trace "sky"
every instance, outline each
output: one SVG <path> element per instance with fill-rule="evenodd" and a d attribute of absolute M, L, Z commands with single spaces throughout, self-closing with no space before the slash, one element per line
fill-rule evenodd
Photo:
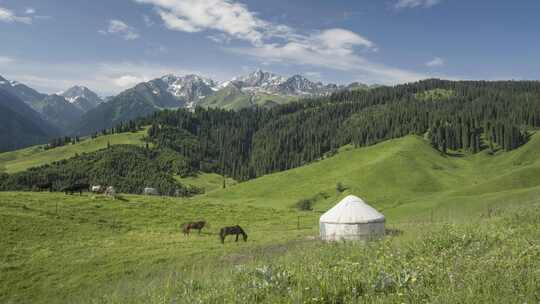
<path fill-rule="evenodd" d="M 540 79 L 540 0 L 530 0 L 248 0 L 0 0 L 0 75 L 8 79 L 20 81 L 46 93 L 58 92 L 74 85 L 84 85 L 102 95 L 116 94 L 138 83 L 169 74 L 183 75 L 194 73 L 220 81 L 261 69 L 284 75 L 302 74 L 311 80 L 344 84 L 356 81 L 371 84 L 397 84 L 428 78 L 497 80 L 502 79 Z"/>

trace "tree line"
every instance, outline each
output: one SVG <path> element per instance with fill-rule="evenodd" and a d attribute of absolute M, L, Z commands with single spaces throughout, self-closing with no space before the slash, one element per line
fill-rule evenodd
<path fill-rule="evenodd" d="M 366 91 L 344 91 L 329 96 L 299 101 L 269 109 L 255 108 L 233 111 L 198 108 L 193 112 L 182 109 L 175 111 L 161 111 L 139 121 L 151 126 L 148 137 L 156 146 L 169 148 L 189 159 L 193 169 L 219 173 L 241 180 L 247 179 L 304 165 L 333 153 L 343 145 L 352 144 L 358 147 L 371 145 L 389 139 L 414 134 L 425 136 L 435 148 L 446 154 L 449 150 L 476 153 L 487 148 L 494 152 L 499 149 L 512 150 L 526 142 L 530 131 L 540 125 L 540 82 L 514 81 L 488 82 L 484 81 L 448 81 L 432 79 L 419 82 L 391 87 L 382 87 Z"/>

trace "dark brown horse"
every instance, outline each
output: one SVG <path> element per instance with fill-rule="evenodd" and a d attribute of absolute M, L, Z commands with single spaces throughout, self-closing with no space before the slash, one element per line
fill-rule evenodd
<path fill-rule="evenodd" d="M 62 189 L 62 192 L 65 192 L 66 195 L 70 194 L 72 195 L 75 193 L 79 192 L 82 197 L 82 191 L 89 191 L 90 189 L 90 185 L 85 183 L 75 183 L 77 184 L 73 184 Z"/>
<path fill-rule="evenodd" d="M 37 191 L 42 192 L 40 191 L 49 190 L 49 192 L 52 192 L 52 184 L 51 182 L 47 182 L 45 183 L 37 184 L 36 187 Z"/>
<path fill-rule="evenodd" d="M 202 229 L 207 225 L 205 221 L 200 221 L 196 222 L 192 222 L 186 223 L 182 225 L 182 230 L 185 235 L 189 235 L 191 229 L 199 230 L 198 231 L 200 235 Z"/>
<path fill-rule="evenodd" d="M 244 241 L 247 242 L 248 235 L 245 232 L 239 225 L 234 226 L 226 227 L 225 227 L 220 230 L 220 238 L 222 243 L 224 243 L 226 235 L 236 235 L 236 239 L 235 242 L 238 242 L 238 239 L 239 235 L 242 235 Z"/>

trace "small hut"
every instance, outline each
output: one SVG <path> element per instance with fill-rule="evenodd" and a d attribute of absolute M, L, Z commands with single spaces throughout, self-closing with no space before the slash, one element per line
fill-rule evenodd
<path fill-rule="evenodd" d="M 320 218 L 320 236 L 322 240 L 328 241 L 351 240 L 366 240 L 380 238 L 385 234 L 385 216 L 370 206 L 361 199 L 353 195 L 349 195 L 342 200 L 336 205 L 325 213 Z"/>

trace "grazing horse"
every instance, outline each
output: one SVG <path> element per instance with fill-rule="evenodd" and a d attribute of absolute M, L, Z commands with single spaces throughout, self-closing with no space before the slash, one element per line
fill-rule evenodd
<path fill-rule="evenodd" d="M 50 182 L 45 183 L 37 184 L 36 187 L 39 192 L 46 190 L 49 190 L 49 192 L 52 192 L 52 183 Z"/>
<path fill-rule="evenodd" d="M 226 235 L 236 235 L 236 239 L 235 242 L 238 242 L 238 235 L 242 235 L 244 241 L 247 242 L 248 235 L 245 232 L 239 225 L 234 226 L 226 227 L 225 227 L 220 230 L 220 238 L 222 243 L 224 243 Z"/>
<path fill-rule="evenodd" d="M 83 183 L 77 183 L 64 188 L 62 190 L 66 195 L 71 194 L 78 192 L 82 195 L 82 192 L 86 190 L 87 191 L 89 190 L 90 186 L 89 184 Z"/>
<path fill-rule="evenodd" d="M 95 185 L 91 187 L 91 192 L 96 193 L 100 193 L 105 192 L 103 191 L 107 188 L 100 185 Z"/>
<path fill-rule="evenodd" d="M 189 235 L 191 229 L 197 229 L 200 235 L 202 229 L 205 227 L 206 223 L 205 221 L 199 221 L 197 222 L 192 222 L 186 223 L 182 225 L 182 230 L 185 235 Z"/>

